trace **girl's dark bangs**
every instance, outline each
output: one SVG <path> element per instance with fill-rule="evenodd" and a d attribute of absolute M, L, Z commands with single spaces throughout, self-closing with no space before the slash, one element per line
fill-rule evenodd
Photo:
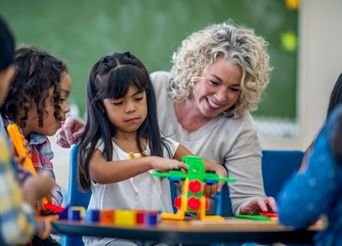
<path fill-rule="evenodd" d="M 111 71 L 108 78 L 107 88 L 106 93 L 107 91 L 107 98 L 122 98 L 127 95 L 128 89 L 131 85 L 135 86 L 139 92 L 145 91 L 147 84 L 147 80 L 146 75 L 136 68 L 132 66 L 122 65 Z"/>

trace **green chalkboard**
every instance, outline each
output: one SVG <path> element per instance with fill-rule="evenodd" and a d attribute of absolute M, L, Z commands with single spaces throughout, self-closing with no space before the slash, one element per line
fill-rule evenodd
<path fill-rule="evenodd" d="M 18 45 L 27 44 L 35 44 L 47 50 L 58 57 L 66 61 L 74 82 L 71 100 L 80 107 L 81 112 L 84 112 L 85 96 L 85 85 L 90 68 L 98 58 L 114 51 L 124 51 L 129 50 L 141 59 L 150 71 L 163 70 L 168 70 L 171 66 L 170 60 L 173 52 L 187 35 L 208 25 L 224 21 L 230 18 L 239 24 L 254 28 L 257 34 L 264 36 L 270 44 L 269 49 L 273 70 L 270 84 L 256 113 L 257 116 L 278 117 L 293 119 L 296 117 L 296 96 L 297 52 L 295 48 L 291 50 L 285 49 L 282 43 L 282 34 L 290 32 L 296 35 L 297 31 L 298 14 L 297 10 L 287 10 L 283 0 L 176 0 L 169 1 L 157 0 L 100 0 L 96 1 L 86 0 L 31 0 L 27 1 L 11 0 L 0 0 L 0 15 L 6 19 L 14 32 Z"/>

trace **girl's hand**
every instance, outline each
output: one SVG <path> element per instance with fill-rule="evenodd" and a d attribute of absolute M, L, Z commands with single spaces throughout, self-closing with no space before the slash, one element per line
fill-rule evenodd
<path fill-rule="evenodd" d="M 218 183 L 210 185 L 206 185 L 204 190 L 204 194 L 208 197 L 212 197 L 218 192 L 220 192 L 225 182 L 218 182 Z M 225 168 L 221 165 L 214 163 L 212 163 L 210 169 L 210 171 L 215 171 L 216 174 L 220 177 L 227 177 L 228 175 L 228 174 Z"/>
<path fill-rule="evenodd" d="M 246 205 L 242 206 L 240 210 L 240 214 L 255 215 L 260 213 L 261 212 L 277 212 L 277 206 L 274 198 L 272 197 L 260 197 L 252 200 L 248 203 Z"/>
<path fill-rule="evenodd" d="M 214 197 L 215 195 L 218 191 L 218 183 L 214 184 L 212 184 L 210 185 L 206 184 L 204 187 L 204 195 L 207 197 Z"/>
<path fill-rule="evenodd" d="M 150 163 L 153 169 L 157 171 L 165 172 L 174 169 L 182 169 L 187 170 L 187 165 L 184 163 L 174 159 L 166 159 L 159 157 L 150 157 L 151 159 Z"/>

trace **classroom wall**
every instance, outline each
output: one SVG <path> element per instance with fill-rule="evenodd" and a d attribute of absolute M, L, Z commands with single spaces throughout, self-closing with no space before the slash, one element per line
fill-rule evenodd
<path fill-rule="evenodd" d="M 299 30 L 300 42 L 299 46 L 298 91 L 297 98 L 298 96 L 298 121 L 299 133 L 297 137 L 280 139 L 269 137 L 262 137 L 263 148 L 280 149 L 305 149 L 309 145 L 324 121 L 328 104 L 330 93 L 338 76 L 342 71 L 342 13 L 342 0 L 330 0 L 326 1 L 318 0 L 302 0 L 299 14 Z"/>
<path fill-rule="evenodd" d="M 257 34 L 263 36 L 269 43 L 270 64 L 273 68 L 270 81 L 257 110 L 253 115 L 262 117 L 287 119 L 294 122 L 296 114 L 296 80 L 298 64 L 296 42 L 292 45 L 285 45 L 284 36 L 296 37 L 298 28 L 298 10 L 288 8 L 283 0 L 260 0 L 256 2 L 252 0 L 174 0 L 170 1 L 158 0 L 145 0 L 141 1 L 133 0 L 102 0 L 98 1 L 80 0 L 60 0 L 56 1 L 36 0 L 24 1 L 0 0 L 0 15 L 6 17 L 16 36 L 17 45 L 30 44 L 34 43 L 66 61 L 73 80 L 73 89 L 71 93 L 70 101 L 78 105 L 81 117 L 85 110 L 85 86 L 91 66 L 102 56 L 117 51 L 130 51 L 142 60 L 150 72 L 160 70 L 170 70 L 172 54 L 189 34 L 210 24 L 223 22 L 230 18 L 237 23 L 254 29 Z M 283 91 L 291 90 L 285 103 L 282 99 Z"/>

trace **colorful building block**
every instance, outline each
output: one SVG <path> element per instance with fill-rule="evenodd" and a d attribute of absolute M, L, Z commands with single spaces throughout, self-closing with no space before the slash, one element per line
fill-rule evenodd
<path fill-rule="evenodd" d="M 107 224 L 115 224 L 115 211 L 113 210 L 101 210 L 100 213 L 100 223 Z"/>
<path fill-rule="evenodd" d="M 162 177 L 166 177 L 172 180 L 181 181 L 183 180 L 182 193 L 180 196 L 175 199 L 175 207 L 178 209 L 176 214 L 161 213 L 161 218 L 168 219 L 181 220 L 185 218 L 185 213 L 192 213 L 197 214 L 198 218 L 202 220 L 223 220 L 223 217 L 219 216 L 207 216 L 205 211 L 208 209 L 208 203 L 207 199 L 204 194 L 204 188 L 206 184 L 211 185 L 218 182 L 233 182 L 237 181 L 233 178 L 220 177 L 214 172 L 206 172 L 204 164 L 201 158 L 197 156 L 184 156 L 182 160 L 188 167 L 187 173 L 180 170 L 172 170 L 168 172 L 155 172 L 151 175 Z"/>
<path fill-rule="evenodd" d="M 134 210 L 115 210 L 115 224 L 119 226 L 135 226 L 136 224 L 136 211 Z"/>
<path fill-rule="evenodd" d="M 85 221 L 85 222 L 89 223 L 96 222 L 100 222 L 100 210 L 95 210 L 91 209 L 93 210 L 88 210 L 86 214 Z"/>

